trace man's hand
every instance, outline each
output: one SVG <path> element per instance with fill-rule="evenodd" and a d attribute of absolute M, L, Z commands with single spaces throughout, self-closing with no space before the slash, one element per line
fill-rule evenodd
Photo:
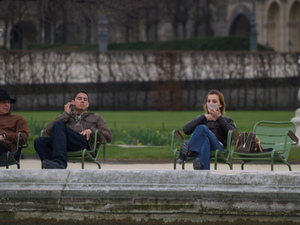
<path fill-rule="evenodd" d="M 83 131 L 79 133 L 84 136 L 85 136 L 88 141 L 90 138 L 90 134 L 93 132 L 89 129 L 85 129 L 87 130 L 83 130 Z"/>
<path fill-rule="evenodd" d="M 70 102 L 69 102 L 65 105 L 64 106 L 64 111 L 69 114 L 70 114 L 72 109 L 73 109 L 74 105 Z"/>

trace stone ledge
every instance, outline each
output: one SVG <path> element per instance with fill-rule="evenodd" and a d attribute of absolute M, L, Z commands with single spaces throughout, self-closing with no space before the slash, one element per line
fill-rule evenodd
<path fill-rule="evenodd" d="M 7 214 L 18 213 L 18 220 L 24 221 L 29 219 L 40 220 L 47 214 L 55 215 L 57 221 L 77 220 L 75 218 L 86 215 L 96 221 L 100 218 L 115 222 L 122 215 L 130 218 L 131 224 L 143 215 L 150 215 L 146 218 L 158 219 L 157 224 L 165 224 L 176 221 L 183 220 L 187 222 L 208 222 L 215 218 L 214 222 L 225 216 L 234 221 L 245 217 L 249 221 L 269 218 L 271 220 L 277 218 L 277 222 L 283 222 L 287 221 L 291 224 L 300 223 L 300 199 L 299 195 L 300 179 L 300 172 L 222 171 L 196 171 L 162 170 L 0 170 L 0 217 Z"/>

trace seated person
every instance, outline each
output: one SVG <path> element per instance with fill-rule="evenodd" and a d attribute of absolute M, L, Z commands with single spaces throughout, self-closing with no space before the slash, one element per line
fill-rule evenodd
<path fill-rule="evenodd" d="M 0 90 L 0 154 L 10 151 L 13 152 L 17 151 L 17 146 L 18 133 L 22 131 L 22 136 L 27 142 L 29 135 L 29 128 L 27 122 L 23 116 L 19 115 L 15 115 L 11 114 L 12 110 L 11 104 L 15 103 L 16 99 L 11 98 L 5 90 Z"/>
<path fill-rule="evenodd" d="M 224 151 L 224 146 L 226 146 L 228 131 L 231 130 L 237 130 L 233 121 L 230 117 L 225 117 L 225 112 L 226 106 L 223 94 L 216 90 L 211 90 L 206 96 L 204 106 L 205 114 L 199 116 L 190 122 L 186 124 L 183 128 L 183 132 L 187 135 L 193 134 L 188 142 L 184 142 L 181 148 L 179 157 L 177 161 L 180 164 L 182 164 L 187 156 L 194 156 L 196 157 L 193 164 L 193 168 L 196 170 L 204 169 L 205 170 L 210 170 L 210 151 L 218 150 Z"/>
<path fill-rule="evenodd" d="M 89 149 L 93 149 L 95 131 L 98 130 L 103 135 L 107 142 L 111 142 L 113 135 L 106 123 L 103 117 L 99 114 L 88 112 L 87 109 L 89 106 L 89 97 L 86 91 L 79 91 L 74 94 L 72 101 L 65 104 L 64 107 L 64 112 L 46 126 L 46 132 L 50 137 L 40 137 L 34 140 L 34 147 L 40 158 L 41 159 L 43 168 L 48 169 L 67 169 L 67 152 L 76 151 L 81 150 L 85 148 Z"/>

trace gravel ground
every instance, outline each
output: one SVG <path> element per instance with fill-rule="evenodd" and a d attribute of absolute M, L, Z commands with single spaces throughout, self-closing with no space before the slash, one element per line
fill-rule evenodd
<path fill-rule="evenodd" d="M 159 162 L 155 161 L 147 162 L 148 161 L 142 162 L 130 162 L 111 162 L 101 163 L 102 170 L 110 170 L 115 169 L 120 170 L 124 169 L 141 170 L 173 170 L 173 165 L 169 162 Z M 21 169 L 41 169 L 41 164 L 40 160 L 36 159 L 22 159 L 21 162 Z M 270 170 L 270 165 L 266 164 L 245 164 L 245 170 L 259 170 L 257 171 L 266 170 L 264 171 Z M 288 167 L 282 164 L 277 164 L 273 167 L 275 171 L 288 171 Z M 81 163 L 74 163 L 70 162 L 67 169 L 81 169 Z M 85 169 L 98 169 L 97 165 L 92 163 L 85 163 Z M 218 166 L 218 170 L 229 170 L 229 167 L 225 164 L 220 163 Z M 300 164 L 292 164 L 293 171 L 300 171 Z M 186 163 L 186 170 L 193 170 L 192 163 Z M 236 170 L 240 170 L 240 164 L 234 164 L 233 169 Z M 11 166 L 10 165 L 10 169 L 17 169 L 15 165 Z M 211 164 L 211 169 L 214 169 L 213 164 Z M 180 169 L 180 165 L 177 165 L 177 169 Z M 4 167 L 0 167 L 0 169 L 7 169 Z"/>

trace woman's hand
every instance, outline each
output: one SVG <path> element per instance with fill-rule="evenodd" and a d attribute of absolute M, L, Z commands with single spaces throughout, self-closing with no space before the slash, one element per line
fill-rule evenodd
<path fill-rule="evenodd" d="M 209 120 L 214 121 L 218 119 L 218 117 L 222 116 L 221 115 L 221 113 L 219 109 L 217 109 L 219 108 L 215 109 L 212 107 L 208 105 L 209 112 L 210 113 L 205 115 L 208 121 Z"/>

